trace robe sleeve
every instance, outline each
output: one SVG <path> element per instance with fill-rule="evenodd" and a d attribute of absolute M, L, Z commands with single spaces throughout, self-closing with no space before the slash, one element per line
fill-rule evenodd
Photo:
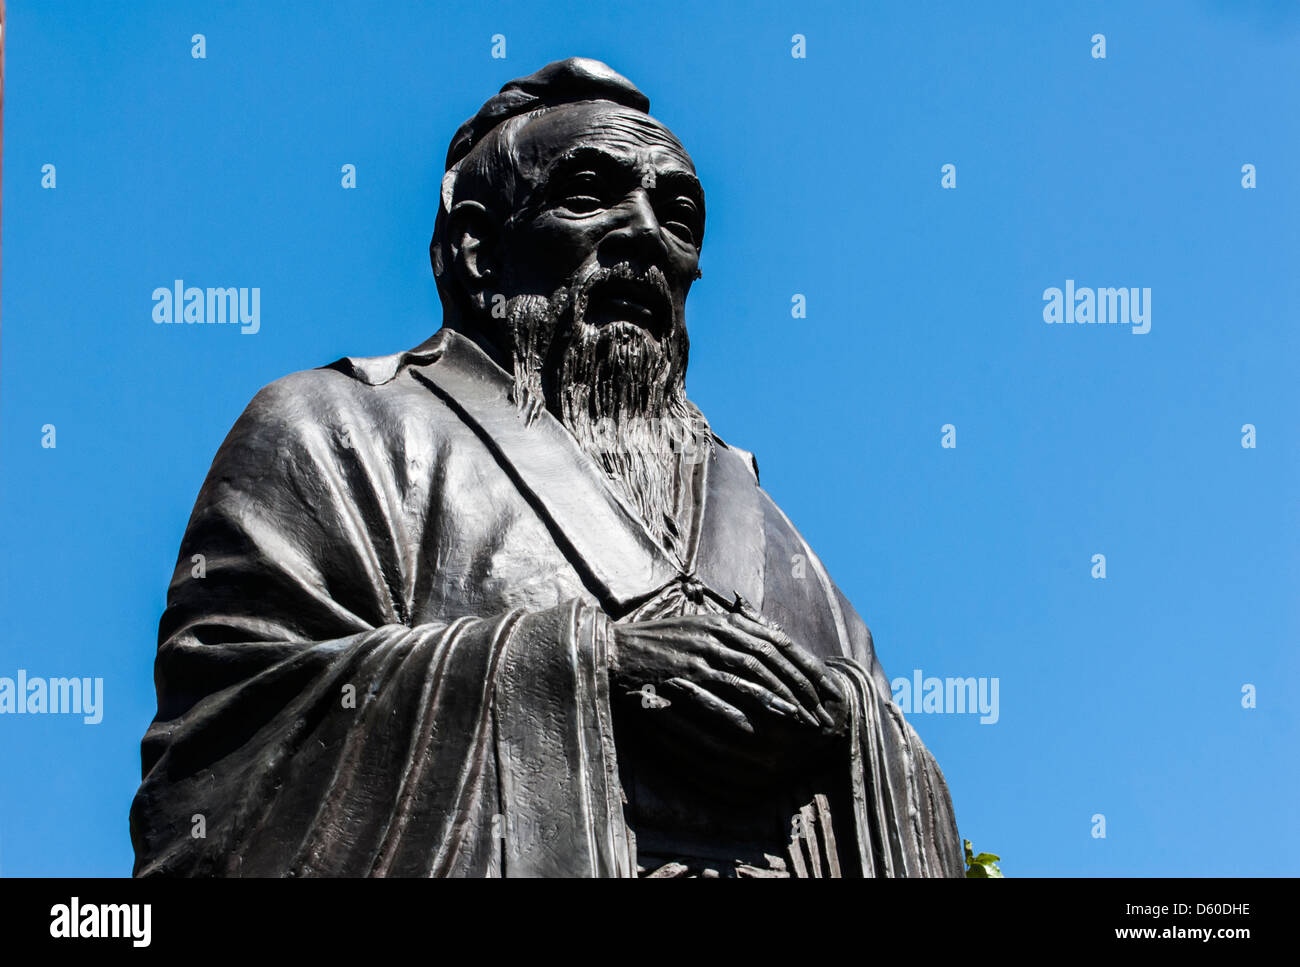
<path fill-rule="evenodd" d="M 412 626 L 409 593 L 416 541 L 403 531 L 404 457 L 391 446 L 392 425 L 360 396 L 368 389 L 338 372 L 314 371 L 283 379 L 259 393 L 227 437 L 201 490 L 187 529 L 160 626 L 155 675 L 159 710 L 142 743 L 143 781 L 130 810 L 137 876 L 413 876 L 633 876 L 618 790 L 605 655 L 611 630 L 602 612 L 576 599 L 539 612 L 449 614 Z"/>
<path fill-rule="evenodd" d="M 854 806 L 858 859 L 865 876 L 964 877 L 964 856 L 949 790 L 937 761 L 892 699 L 891 684 L 878 659 L 869 628 L 838 587 L 830 585 L 844 624 L 845 656 L 829 660 L 848 690 L 851 740 L 848 768 Z"/>
<path fill-rule="evenodd" d="M 858 858 L 864 877 L 963 877 L 964 859 L 948 787 L 939 766 L 876 676 L 855 659 L 833 657 L 828 662 L 844 684 L 850 712 L 849 772 Z"/>

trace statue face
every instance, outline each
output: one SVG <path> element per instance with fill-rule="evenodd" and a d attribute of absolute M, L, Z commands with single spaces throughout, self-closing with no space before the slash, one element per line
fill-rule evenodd
<path fill-rule="evenodd" d="M 652 336 L 657 343 L 683 320 L 686 296 L 696 275 L 704 225 L 704 198 L 689 155 L 668 129 L 644 114 L 604 102 L 589 102 L 559 107 L 527 123 L 516 136 L 514 148 L 522 198 L 510 221 L 505 256 L 510 295 L 547 295 L 567 286 L 578 294 L 585 323 L 603 329 L 608 338 Z M 610 273 L 618 265 L 625 271 Z"/>

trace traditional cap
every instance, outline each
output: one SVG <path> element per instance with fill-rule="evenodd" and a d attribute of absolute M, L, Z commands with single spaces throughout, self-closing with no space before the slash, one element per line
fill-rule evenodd
<path fill-rule="evenodd" d="M 459 128 L 448 150 L 445 167 L 449 171 L 459 162 L 495 127 L 509 118 L 541 108 L 592 100 L 607 100 L 645 113 L 649 112 L 649 100 L 635 85 L 602 62 L 593 59 L 576 57 L 550 63 L 533 74 L 509 82 L 474 115 Z"/>

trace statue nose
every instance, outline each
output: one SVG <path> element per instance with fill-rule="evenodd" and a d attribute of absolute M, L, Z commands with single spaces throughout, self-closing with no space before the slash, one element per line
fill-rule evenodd
<path fill-rule="evenodd" d="M 640 233 L 653 233 L 657 235 L 660 229 L 656 214 L 645 189 L 638 189 L 634 194 L 633 213 L 631 221 L 631 225 L 634 231 Z"/>
<path fill-rule="evenodd" d="M 667 249 L 663 241 L 661 227 L 648 194 L 643 188 L 638 188 L 630 199 L 625 219 L 606 238 L 606 248 L 614 251 L 610 253 L 622 257 L 624 253 L 629 253 L 653 264 L 662 265 L 667 255 Z"/>

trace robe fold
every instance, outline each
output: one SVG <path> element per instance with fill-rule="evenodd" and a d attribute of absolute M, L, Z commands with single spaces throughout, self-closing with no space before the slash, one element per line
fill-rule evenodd
<path fill-rule="evenodd" d="M 130 811 L 136 875 L 313 876 L 637 876 L 637 838 L 626 817 L 607 665 L 613 622 L 726 608 L 738 593 L 836 671 L 849 697 L 850 738 L 838 767 L 851 808 L 835 817 L 834 843 L 847 868 L 866 876 L 962 876 L 962 855 L 948 790 L 936 762 L 894 704 L 867 628 L 789 521 L 759 486 L 752 457 L 714 438 L 696 480 L 698 513 L 684 553 L 661 547 L 564 427 L 547 412 L 527 415 L 511 401 L 511 378 L 465 336 L 444 329 L 418 349 L 388 357 L 351 359 L 284 378 L 261 390 L 237 422 L 214 460 L 186 530 L 160 628 L 155 673 L 159 710 L 142 743 L 143 781 Z"/>

